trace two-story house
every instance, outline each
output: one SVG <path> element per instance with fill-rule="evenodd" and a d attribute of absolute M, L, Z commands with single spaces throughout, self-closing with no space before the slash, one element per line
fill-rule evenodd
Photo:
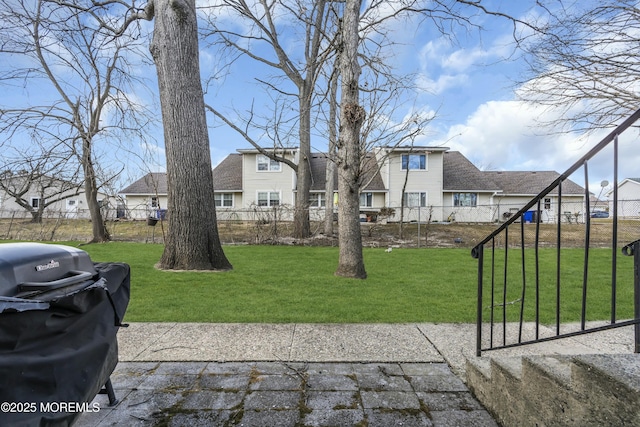
<path fill-rule="evenodd" d="M 393 221 L 440 221 L 489 222 L 503 220 L 560 175 L 555 172 L 509 172 L 482 172 L 460 153 L 443 147 L 414 146 L 410 147 L 380 147 L 367 155 L 364 162 L 360 203 L 363 220 L 372 219 L 384 208 L 391 208 L 394 214 L 387 219 Z M 285 163 L 276 162 L 254 149 L 243 149 L 229 155 L 213 169 L 215 201 L 219 219 L 255 219 L 256 213 L 278 210 L 280 219 L 287 220 L 292 218 L 296 192 L 296 172 Z M 133 218 L 147 218 L 166 208 L 166 175 L 160 173 L 148 174 L 121 191 L 125 198 L 129 216 Z M 333 204 L 335 209 L 339 201 L 336 177 L 331 200 L 326 199 L 326 174 L 327 154 L 315 152 L 309 160 L 311 172 L 310 217 L 315 220 L 324 219 L 326 203 Z M 563 205 L 572 204 L 565 209 L 573 213 L 584 209 L 584 190 L 573 182 L 563 187 Z M 555 221 L 557 212 L 557 196 L 552 194 L 545 200 L 544 211 L 535 215 L 544 221 Z M 295 164 L 299 161 L 297 149 L 289 149 L 278 153 Z"/>

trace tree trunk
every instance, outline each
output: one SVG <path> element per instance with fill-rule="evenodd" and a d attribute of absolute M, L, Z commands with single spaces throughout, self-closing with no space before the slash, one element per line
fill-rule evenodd
<path fill-rule="evenodd" d="M 167 166 L 168 194 L 168 228 L 164 251 L 159 264 L 161 269 L 202 270 L 227 270 L 232 268 L 223 251 L 218 234 L 214 198 L 214 192 L 208 133 L 199 67 L 198 40 L 195 0 L 156 0 L 154 34 L 150 49 L 157 68 L 164 132 Z"/>
<path fill-rule="evenodd" d="M 399 239 L 404 239 L 404 223 L 405 201 L 406 188 L 408 181 L 409 172 L 410 168 L 407 162 L 407 167 L 405 173 L 403 185 L 401 193 L 400 206 L 400 210 L 399 233 Z"/>
<path fill-rule="evenodd" d="M 83 143 L 82 164 L 84 175 L 84 182 L 85 194 L 92 224 L 92 243 L 98 243 L 110 241 L 110 235 L 103 219 L 99 201 L 97 199 L 98 192 L 97 185 L 91 152 L 91 143 L 85 140 Z"/>
<path fill-rule="evenodd" d="M 307 102 L 308 94 L 304 90 L 300 97 L 300 121 L 299 136 L 300 140 L 299 155 L 297 175 L 297 187 L 294 217 L 294 237 L 299 238 L 308 238 L 311 234 L 310 228 L 309 207 L 309 202 L 311 183 L 311 172 L 310 168 L 311 154 L 310 132 L 311 120 L 310 102 Z"/>
<path fill-rule="evenodd" d="M 324 234 L 330 238 L 333 234 L 333 224 L 334 220 L 333 216 L 334 204 L 335 166 L 336 136 L 337 95 L 337 90 L 338 74 L 336 71 L 332 76 L 330 83 L 329 109 L 330 107 L 328 124 L 329 128 L 329 138 L 328 153 L 326 167 L 326 178 L 325 199 L 326 203 L 325 210 Z"/>
<path fill-rule="evenodd" d="M 43 222 L 43 216 L 42 211 L 39 210 L 41 209 L 38 209 L 30 211 L 32 217 L 30 222 L 32 223 L 36 223 L 38 224 Z"/>
<path fill-rule="evenodd" d="M 340 65 L 342 78 L 340 124 L 340 134 L 337 147 L 338 187 L 339 196 L 338 217 L 339 241 L 339 264 L 335 275 L 356 278 L 366 278 L 367 274 L 365 270 L 362 251 L 362 241 L 359 217 L 359 199 L 361 164 L 360 130 L 365 117 L 365 111 L 359 104 L 359 93 L 358 82 L 361 71 L 357 58 L 357 53 L 359 41 L 358 31 L 359 15 L 361 0 L 346 0 L 343 22 L 343 48 Z"/>

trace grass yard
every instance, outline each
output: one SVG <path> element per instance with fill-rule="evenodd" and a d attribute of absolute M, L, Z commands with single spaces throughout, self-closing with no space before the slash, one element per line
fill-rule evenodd
<path fill-rule="evenodd" d="M 477 261 L 470 257 L 469 249 L 394 249 L 390 254 L 379 248 L 365 249 L 365 261 L 369 278 L 365 280 L 339 278 L 333 275 L 337 265 L 338 249 L 329 247 L 267 246 L 225 246 L 225 252 L 235 267 L 233 271 L 220 273 L 204 272 L 165 272 L 154 269 L 163 249 L 161 245 L 113 242 L 104 244 L 82 246 L 95 261 L 124 261 L 132 266 L 132 296 L 125 320 L 131 322 L 209 322 L 334 323 L 474 322 L 476 315 Z M 610 319 L 610 266 L 605 262 L 612 251 L 605 249 L 592 249 L 589 294 L 590 308 L 588 314 L 589 320 Z M 563 275 L 563 307 L 567 308 L 562 321 L 575 321 L 580 315 L 580 293 L 575 293 L 582 281 L 583 251 L 576 249 L 566 249 L 562 251 Z M 542 318 L 543 323 L 554 323 L 555 280 L 555 250 L 542 249 L 541 270 L 545 272 L 541 299 L 551 313 Z M 632 317 L 632 258 L 619 256 L 619 318 Z M 527 319 L 532 321 L 533 281 L 529 276 L 527 283 Z M 521 281 L 521 273 L 510 262 L 509 283 Z M 518 311 L 516 305 L 507 305 L 509 319 L 516 320 Z M 508 294 L 507 301 L 520 298 L 520 288 Z M 518 258 L 517 251 L 510 251 L 511 261 Z M 496 316 L 503 316 L 499 307 Z"/>
<path fill-rule="evenodd" d="M 113 243 L 82 246 L 95 261 L 121 261 L 129 263 L 132 269 L 132 294 L 126 320 L 132 322 L 146 321 L 209 322 L 337 323 L 438 321 L 445 322 L 471 322 L 475 317 L 475 263 L 466 249 L 417 250 L 409 249 L 386 252 L 382 249 L 365 249 L 365 260 L 369 278 L 363 281 L 334 277 L 339 249 L 328 247 L 255 246 L 227 246 L 224 251 L 234 266 L 234 271 L 217 273 L 207 272 L 164 272 L 153 268 L 162 253 L 162 245 Z"/>

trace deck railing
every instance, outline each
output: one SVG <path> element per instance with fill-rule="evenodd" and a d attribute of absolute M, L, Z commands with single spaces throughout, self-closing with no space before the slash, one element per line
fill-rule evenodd
<path fill-rule="evenodd" d="M 479 357 L 483 351 L 499 349 L 552 340 L 626 326 L 635 325 L 635 351 L 640 353 L 640 282 L 638 278 L 640 265 L 640 240 L 623 247 L 623 254 L 635 256 L 633 269 L 618 260 L 618 186 L 619 136 L 640 119 L 639 109 L 609 134 L 540 193 L 472 249 L 472 256 L 478 260 L 477 341 L 476 352 Z M 580 248 L 572 247 L 570 255 L 563 247 L 562 230 L 567 224 L 557 220 L 555 248 L 540 248 L 540 211 L 545 197 L 552 193 L 557 197 L 557 217 L 561 217 L 563 184 L 582 168 L 584 175 L 584 245 Z M 589 181 L 589 162 L 598 155 L 607 155 L 605 148 L 612 146 L 613 202 L 609 220 L 596 220 L 598 227 L 611 226 L 611 249 L 607 250 L 591 248 L 590 239 L 592 227 Z M 590 312 L 594 305 L 609 304 L 610 320 L 604 322 L 591 322 Z M 618 320 L 619 300 L 623 297 L 624 313 L 630 312 L 628 305 L 633 304 L 632 314 L 625 320 Z M 532 225 L 525 222 L 525 214 L 533 210 L 538 213 Z M 602 287 L 607 287 L 610 302 L 602 301 Z M 582 269 L 577 271 L 575 263 L 576 252 L 582 260 Z M 619 292 L 619 279 L 624 282 L 624 290 Z M 590 290 L 596 290 L 599 296 L 594 300 Z M 601 275 L 603 269 L 608 270 L 606 280 Z M 595 284 L 592 276 L 598 276 Z M 549 329 L 542 325 L 552 325 Z"/>

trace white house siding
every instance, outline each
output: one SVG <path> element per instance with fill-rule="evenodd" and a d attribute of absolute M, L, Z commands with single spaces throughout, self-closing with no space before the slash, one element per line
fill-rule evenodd
<path fill-rule="evenodd" d="M 126 217 L 132 219 L 145 219 L 149 217 L 158 217 L 158 210 L 167 210 L 167 195 L 159 195 L 157 198 L 157 205 L 153 207 L 152 198 L 157 196 L 145 195 L 125 195 L 126 207 L 127 210 Z"/>
<path fill-rule="evenodd" d="M 218 220 L 243 220 L 248 219 L 246 215 L 242 210 L 243 197 L 241 192 L 217 191 L 216 190 L 216 194 L 232 194 L 232 207 L 224 206 L 216 206 L 216 214 Z"/>
<path fill-rule="evenodd" d="M 43 213 L 44 217 L 76 219 L 85 219 L 90 218 L 87 201 L 84 193 L 80 193 L 69 197 L 69 198 L 58 201 L 46 207 Z M 31 213 L 18 204 L 15 199 L 4 193 L 0 196 L 0 218 L 31 218 Z M 34 198 L 40 198 L 36 191 L 32 193 L 27 193 L 23 198 L 29 202 Z M 54 194 L 55 198 L 75 193 L 75 191 L 69 190 L 60 195 Z M 98 199 L 106 199 L 107 195 L 101 194 Z M 45 200 L 47 196 L 45 192 Z"/>
<path fill-rule="evenodd" d="M 237 208 L 249 209 L 258 205 L 258 192 L 268 191 L 269 192 L 278 192 L 280 196 L 280 205 L 288 205 L 293 206 L 295 202 L 295 196 L 292 190 L 295 186 L 295 173 L 290 167 L 283 163 L 281 165 L 280 171 L 257 171 L 257 154 L 251 153 L 243 153 L 243 198 L 242 205 Z M 293 160 L 293 156 L 289 155 L 287 157 Z"/>
<path fill-rule="evenodd" d="M 640 183 L 634 180 L 626 179 L 618 185 L 618 206 L 617 213 L 619 218 L 640 218 Z M 608 206 L 610 214 L 612 215 L 614 206 L 613 195 L 613 191 L 608 194 L 609 199 Z M 604 209 L 604 205 L 600 207 L 596 206 L 596 210 Z"/>
<path fill-rule="evenodd" d="M 446 221 L 450 216 L 458 222 L 494 222 L 498 217 L 498 210 L 497 206 L 493 205 L 493 194 L 470 190 L 467 191 L 444 192 L 443 197 L 442 216 Z M 468 207 L 454 206 L 454 193 L 477 193 L 477 202 L 475 207 L 470 206 Z"/>
<path fill-rule="evenodd" d="M 393 152 L 387 159 L 381 171 L 383 179 L 388 189 L 388 198 L 387 205 L 396 210 L 396 215 L 390 219 L 396 221 L 400 219 L 400 208 L 402 204 L 402 192 L 406 177 L 405 193 L 419 193 L 426 192 L 426 207 L 405 209 L 405 220 L 409 221 L 422 220 L 425 216 L 429 206 L 443 206 L 442 192 L 443 180 L 443 154 L 439 151 L 434 152 L 428 149 L 410 152 L 404 151 Z M 410 169 L 407 178 L 407 171 L 402 169 L 402 154 L 426 154 L 426 170 Z M 442 216 L 441 212 L 434 212 L 433 221 L 442 221 Z"/>
<path fill-rule="evenodd" d="M 586 206 L 584 200 L 584 196 L 575 196 L 567 195 L 562 197 L 562 205 L 560 210 L 562 218 L 562 222 L 576 222 L 585 222 L 585 212 Z M 508 218 L 505 214 L 514 214 L 531 201 L 535 196 L 531 195 L 517 196 L 503 196 L 499 195 L 494 197 L 494 204 L 496 207 L 496 215 L 502 220 Z M 541 202 L 540 217 L 540 222 L 557 222 L 558 208 L 558 197 L 551 195 L 545 198 L 549 200 L 549 205 L 545 206 L 544 198 Z M 530 210 L 535 211 L 537 206 L 533 206 Z"/>

